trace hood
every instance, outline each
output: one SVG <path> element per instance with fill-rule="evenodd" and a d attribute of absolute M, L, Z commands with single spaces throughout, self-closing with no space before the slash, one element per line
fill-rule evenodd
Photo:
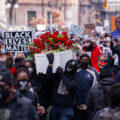
<path fill-rule="evenodd" d="M 110 86 L 114 84 L 115 82 L 116 81 L 112 78 L 105 78 L 99 81 L 99 85 L 104 86 Z"/>

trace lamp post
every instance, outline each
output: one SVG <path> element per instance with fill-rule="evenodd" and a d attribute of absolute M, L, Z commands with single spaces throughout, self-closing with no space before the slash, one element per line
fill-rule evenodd
<path fill-rule="evenodd" d="M 14 5 L 15 10 L 14 19 L 14 23 L 16 26 L 16 9 L 20 6 L 17 4 Z"/>
<path fill-rule="evenodd" d="M 15 4 L 19 3 L 18 2 L 18 0 L 7 0 L 7 5 L 5 6 L 8 6 L 9 10 L 9 24 L 12 25 L 13 23 L 13 11 L 15 7 L 15 6 L 19 6 Z"/>

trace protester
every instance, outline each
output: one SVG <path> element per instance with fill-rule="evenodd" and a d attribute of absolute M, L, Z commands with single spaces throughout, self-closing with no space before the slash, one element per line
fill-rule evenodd
<path fill-rule="evenodd" d="M 118 66 L 119 68 L 120 65 L 120 47 L 118 45 L 118 39 L 114 39 L 111 41 L 111 45 L 110 46 L 113 53 L 114 65 L 117 69 L 118 68 L 118 72 L 119 70 Z"/>
<path fill-rule="evenodd" d="M 28 87 L 29 83 L 29 70 L 28 72 L 27 68 L 23 67 L 21 67 L 17 69 L 16 72 L 15 77 L 16 85 L 16 89 L 24 96 L 30 99 L 30 101 L 31 99 L 33 104 L 36 108 L 37 110 L 38 108 L 38 113 L 43 114 L 45 113 L 45 109 L 42 107 L 40 107 L 39 100 L 37 94 L 33 91 L 32 93 L 29 89 L 29 85 Z"/>
<path fill-rule="evenodd" d="M 107 94 L 110 102 L 110 107 L 105 108 L 97 112 L 93 120 L 119 120 L 120 118 L 119 119 L 120 111 L 120 92 L 119 94 L 120 88 L 120 84 L 118 83 L 114 84 L 114 85 L 110 87 L 110 89 Z"/>
<path fill-rule="evenodd" d="M 5 52 L 5 48 L 4 44 L 1 44 L 0 47 L 0 69 L 3 69 L 1 68 L 5 69 L 6 67 L 6 61 L 8 58 L 12 58 L 13 60 L 13 54 L 10 52 Z"/>
<path fill-rule="evenodd" d="M 12 120 L 38 120 L 38 116 L 34 107 L 32 104 L 32 101 L 26 98 L 21 96 L 20 94 L 15 91 L 14 87 L 13 80 L 9 71 L 3 70 L 1 71 L 0 72 L 0 120 L 9 120 L 7 119 Z"/>
<path fill-rule="evenodd" d="M 89 39 L 88 39 L 86 40 L 85 41 L 85 45 L 84 43 L 83 51 L 85 52 L 90 56 L 91 60 L 91 66 L 99 72 L 98 63 L 98 57 L 102 54 L 99 47 Z"/>
<path fill-rule="evenodd" d="M 97 84 L 98 78 L 98 74 L 96 70 L 90 66 L 90 57 L 86 54 L 84 54 L 80 56 L 79 67 L 78 71 L 77 69 L 78 86 L 77 90 L 76 91 L 76 100 L 75 115 L 75 120 L 88 120 L 87 111 L 87 107 L 86 103 L 87 97 L 89 91 L 92 86 L 92 85 Z"/>
<path fill-rule="evenodd" d="M 47 73 L 48 81 L 51 86 L 52 93 L 51 95 L 52 103 L 51 116 L 52 120 L 73 120 L 74 111 L 73 108 L 74 100 L 75 90 L 77 86 L 78 83 L 77 82 L 76 74 L 75 74 L 77 70 L 77 64 L 75 60 L 70 60 L 66 63 L 65 70 L 64 72 L 63 69 L 59 67 L 57 69 L 56 73 L 52 73 L 52 66 L 54 59 L 54 57 L 52 53 L 51 53 L 49 54 L 48 55 L 49 65 L 47 71 Z"/>
<path fill-rule="evenodd" d="M 25 60 L 26 59 L 24 54 L 21 52 L 16 52 L 15 55 L 14 59 L 15 65 L 20 63 L 24 64 Z"/>
<path fill-rule="evenodd" d="M 104 108 L 104 107 L 108 107 L 109 105 L 108 97 L 107 96 L 107 92 L 111 86 L 115 83 L 115 79 L 114 81 L 113 76 L 114 78 L 112 70 L 108 68 L 107 69 L 103 69 L 100 74 L 99 78 L 98 85 L 96 85 L 92 86 L 92 87 L 89 92 L 87 99 L 87 104 L 89 116 L 89 120 L 93 120 L 94 116 L 96 113 L 98 111 Z"/>

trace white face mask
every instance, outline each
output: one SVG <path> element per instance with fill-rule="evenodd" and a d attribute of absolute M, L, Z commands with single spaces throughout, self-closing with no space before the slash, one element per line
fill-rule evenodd
<path fill-rule="evenodd" d="M 33 68 L 28 68 L 28 70 L 31 74 L 33 72 Z"/>

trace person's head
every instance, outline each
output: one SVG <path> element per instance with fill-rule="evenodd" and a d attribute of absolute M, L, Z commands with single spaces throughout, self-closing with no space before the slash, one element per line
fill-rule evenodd
<path fill-rule="evenodd" d="M 94 44 L 92 40 L 88 39 L 86 40 L 84 40 L 84 48 L 88 51 L 92 51 L 94 47 Z"/>
<path fill-rule="evenodd" d="M 11 75 L 10 71 L 5 70 L 1 70 L 0 73 L 0 104 L 8 102 L 12 97 L 14 93 L 14 88 L 13 79 Z"/>
<path fill-rule="evenodd" d="M 78 65 L 77 67 L 77 63 L 76 60 L 70 59 L 72 60 L 70 60 L 66 63 L 65 70 L 65 74 L 69 76 L 72 75 L 74 75 L 76 73 Z"/>
<path fill-rule="evenodd" d="M 29 60 L 25 61 L 25 66 L 27 67 L 30 74 L 31 75 L 35 76 L 36 75 L 36 71 L 35 64 L 33 61 Z"/>
<path fill-rule="evenodd" d="M 110 102 L 111 107 L 115 108 L 119 107 L 120 109 L 120 83 L 118 83 L 114 84 L 114 85 L 110 87 L 110 89 L 108 93 L 108 97 Z"/>
<path fill-rule="evenodd" d="M 120 30 L 120 16 L 116 18 L 115 21 L 116 29 Z"/>
<path fill-rule="evenodd" d="M 108 56 L 106 55 L 101 55 L 100 57 L 99 55 L 98 62 L 99 70 L 102 71 L 107 64 L 108 62 Z"/>
<path fill-rule="evenodd" d="M 104 37 L 102 36 L 100 36 L 100 40 L 99 38 L 100 42 L 104 42 Z"/>
<path fill-rule="evenodd" d="M 27 90 L 29 81 L 29 72 L 27 68 L 25 67 L 22 67 L 18 68 L 16 72 L 15 77 L 16 84 L 18 91 L 22 92 Z"/>
<path fill-rule="evenodd" d="M 101 81 L 103 79 L 110 78 L 114 78 L 113 69 L 109 68 L 105 68 L 107 69 L 104 69 L 100 72 L 99 77 L 99 81 Z"/>
<path fill-rule="evenodd" d="M 112 39 L 112 41 L 114 45 L 114 46 L 118 45 L 119 40 L 117 39 Z"/>
<path fill-rule="evenodd" d="M 5 51 L 5 47 L 3 43 L 0 45 L 0 52 L 1 54 L 5 54 L 6 52 Z"/>
<path fill-rule="evenodd" d="M 15 54 L 15 58 L 22 58 L 25 62 L 25 54 L 24 56 L 23 52 L 18 52 Z"/>
<path fill-rule="evenodd" d="M 79 64 L 81 69 L 87 69 L 89 67 L 90 63 L 90 59 L 89 55 L 85 54 L 82 54 L 80 57 Z"/>

